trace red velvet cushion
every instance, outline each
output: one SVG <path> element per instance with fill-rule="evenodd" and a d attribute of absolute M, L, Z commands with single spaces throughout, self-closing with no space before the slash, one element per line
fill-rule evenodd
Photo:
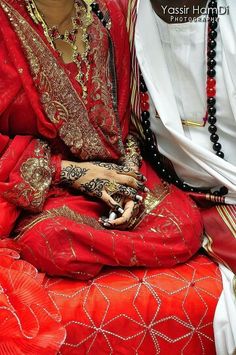
<path fill-rule="evenodd" d="M 213 331 L 213 319 L 216 305 L 222 289 L 221 277 L 217 265 L 204 256 L 198 255 L 186 264 L 170 269 L 107 269 L 92 281 L 86 282 L 58 279 L 47 279 L 45 286 L 62 315 L 62 320 L 67 332 L 67 338 L 60 351 L 64 354 L 94 354 L 98 355 L 111 354 L 164 354 L 179 354 L 210 355 L 215 354 Z"/>

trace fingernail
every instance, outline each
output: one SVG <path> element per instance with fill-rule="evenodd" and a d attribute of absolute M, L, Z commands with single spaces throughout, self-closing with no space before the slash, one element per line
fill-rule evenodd
<path fill-rule="evenodd" d="M 147 193 L 151 191 L 146 187 L 144 187 L 144 192 L 146 192 Z"/>
<path fill-rule="evenodd" d="M 143 199 L 143 197 L 139 195 L 136 195 L 135 198 L 136 200 L 141 202 Z"/>
<path fill-rule="evenodd" d="M 116 213 L 115 212 L 111 212 L 109 216 L 108 222 L 111 221 L 115 220 L 117 217 Z"/>
<path fill-rule="evenodd" d="M 105 222 L 102 224 L 106 227 L 111 227 L 111 223 L 107 222 Z"/>
<path fill-rule="evenodd" d="M 121 215 L 122 214 L 124 213 L 124 210 L 120 207 L 119 206 L 118 211 Z"/>

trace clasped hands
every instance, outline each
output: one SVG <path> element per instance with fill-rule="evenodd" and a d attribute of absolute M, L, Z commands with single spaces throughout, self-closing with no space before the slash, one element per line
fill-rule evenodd
<path fill-rule="evenodd" d="M 141 173 L 130 168 L 112 163 L 96 162 L 76 162 L 66 161 L 62 160 L 61 181 L 80 191 L 81 192 L 100 199 L 106 203 L 110 208 L 110 212 L 109 216 L 100 218 L 100 222 L 105 228 L 128 229 L 133 224 L 133 220 L 139 211 L 139 207 L 143 199 L 140 193 L 142 192 L 146 193 L 148 190 L 143 183 L 147 180 Z"/>

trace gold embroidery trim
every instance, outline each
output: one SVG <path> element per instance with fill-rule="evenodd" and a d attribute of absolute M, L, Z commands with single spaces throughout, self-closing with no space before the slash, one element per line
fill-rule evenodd
<path fill-rule="evenodd" d="M 154 188 L 152 192 L 147 193 L 143 203 L 144 207 L 140 214 L 135 218 L 131 226 L 129 226 L 133 229 L 139 225 L 147 215 L 155 209 L 167 196 L 170 192 L 170 185 L 164 182 Z"/>
<path fill-rule="evenodd" d="M 87 225 L 97 230 L 105 230 L 95 218 L 80 214 L 71 209 L 68 206 L 64 205 L 62 207 L 56 208 L 49 210 L 44 211 L 41 213 L 36 216 L 38 217 L 33 217 L 21 228 L 20 234 L 15 238 L 17 239 L 21 238 L 24 233 L 29 230 L 36 226 L 39 223 L 43 221 L 48 219 L 52 219 L 60 217 L 65 217 L 74 222 L 80 224 Z"/>
<path fill-rule="evenodd" d="M 38 209 L 42 208 L 45 198 L 51 184 L 53 172 L 51 165 L 50 167 L 51 157 L 50 150 L 47 144 L 37 139 L 34 154 L 34 158 L 30 157 L 24 162 L 22 164 L 20 168 L 20 173 L 23 181 L 15 185 L 13 189 L 8 191 L 3 194 L 7 200 L 14 201 L 21 206 L 30 209 Z"/>
<path fill-rule="evenodd" d="M 48 48 L 41 38 L 22 16 L 9 5 L 7 5 L 1 1 L 0 3 L 10 20 L 21 42 L 27 58 L 29 62 L 33 78 L 38 90 L 41 94 L 41 102 L 45 112 L 50 121 L 55 124 L 60 124 L 58 128 L 60 137 L 71 150 L 73 154 L 77 155 L 84 160 L 99 158 L 108 159 L 109 155 L 98 134 L 94 127 L 90 124 L 86 108 L 77 93 L 63 69 L 58 65 L 57 60 L 50 52 Z"/>
<path fill-rule="evenodd" d="M 48 189 L 51 183 L 52 177 L 52 173 L 50 165 L 50 151 L 48 145 L 37 140 L 37 145 L 35 149 L 35 158 L 28 158 L 22 165 L 20 169 L 21 173 L 22 179 L 25 180 L 34 191 L 38 191 L 40 193 Z"/>

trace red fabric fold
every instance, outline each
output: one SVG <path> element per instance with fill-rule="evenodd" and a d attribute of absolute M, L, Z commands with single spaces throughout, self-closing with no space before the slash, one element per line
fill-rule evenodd
<path fill-rule="evenodd" d="M 19 248 L 11 241 L 0 241 L 0 287 L 1 291 L 0 300 L 0 305 L 1 311 L 0 316 L 0 331 L 1 335 L 0 340 L 0 354 L 34 354 L 38 353 L 43 354 L 55 354 L 59 349 L 65 338 L 65 328 L 60 324 L 61 316 L 57 308 L 44 289 L 42 285 L 43 278 L 38 276 L 37 270 L 26 262 L 18 260 L 20 255 L 14 250 Z"/>

